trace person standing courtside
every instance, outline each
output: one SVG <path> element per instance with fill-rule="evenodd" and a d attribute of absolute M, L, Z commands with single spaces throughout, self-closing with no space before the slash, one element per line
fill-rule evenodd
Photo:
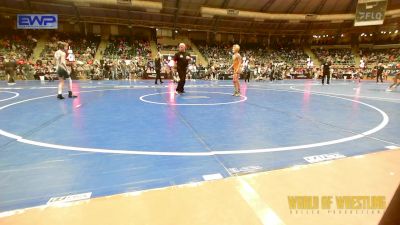
<path fill-rule="evenodd" d="M 15 56 L 12 52 L 10 58 L 5 58 L 4 63 L 5 73 L 7 76 L 8 84 L 11 85 L 15 84 L 15 80 L 14 80 L 17 68 L 17 63 L 15 59 Z"/>
<path fill-rule="evenodd" d="M 190 55 L 186 52 L 186 46 L 184 43 L 180 43 L 179 46 L 179 52 L 178 52 L 174 55 L 174 59 L 177 70 L 179 76 L 179 80 L 178 85 L 176 89 L 176 93 L 179 94 L 185 93 L 184 88 L 186 76 L 186 74 L 189 62 L 191 59 Z"/>
<path fill-rule="evenodd" d="M 159 79 L 161 84 L 164 82 L 161 79 L 161 55 L 162 54 L 158 53 L 156 58 L 155 61 L 155 69 L 156 73 L 155 84 L 157 84 L 157 82 Z"/>
<path fill-rule="evenodd" d="M 379 77 L 381 81 L 381 83 L 383 83 L 383 79 L 382 75 L 383 75 L 384 68 L 382 64 L 383 63 L 379 63 L 377 67 L 377 74 L 376 83 L 380 82 L 379 81 Z"/>
<path fill-rule="evenodd" d="M 245 57 L 243 57 L 243 71 L 245 75 L 245 82 L 248 81 L 246 82 L 250 82 L 250 75 L 249 60 Z"/>
<path fill-rule="evenodd" d="M 323 73 L 322 80 L 322 85 L 324 85 L 325 80 L 325 76 L 327 80 L 327 84 L 330 84 L 330 69 L 331 63 L 330 59 L 328 59 L 326 60 L 325 61 L 322 66 Z"/>

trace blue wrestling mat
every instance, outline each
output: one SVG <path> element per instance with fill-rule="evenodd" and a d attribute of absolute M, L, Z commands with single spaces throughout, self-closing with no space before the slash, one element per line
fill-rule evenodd
<path fill-rule="evenodd" d="M 174 94 L 175 85 L 171 82 L 156 86 L 150 81 L 82 81 L 74 83 L 74 92 L 78 94 L 79 98 L 60 100 L 56 99 L 57 82 L 21 81 L 10 87 L 5 82 L 0 83 L 0 212 L 46 204 L 53 197 L 90 193 L 94 197 L 151 189 L 169 186 L 295 166 L 380 151 L 400 146 L 400 92 L 384 92 L 388 85 L 371 82 L 354 83 L 350 81 L 333 81 L 331 85 L 325 85 L 309 80 L 288 80 L 275 83 L 261 82 L 242 83 L 242 97 L 232 97 L 233 87 L 230 81 L 188 81 L 183 95 Z"/>

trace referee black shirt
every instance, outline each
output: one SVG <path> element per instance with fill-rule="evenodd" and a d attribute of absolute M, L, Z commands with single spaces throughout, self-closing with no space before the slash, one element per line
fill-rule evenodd
<path fill-rule="evenodd" d="M 324 75 L 328 75 L 330 73 L 330 69 L 331 63 L 328 61 L 326 61 L 323 65 L 323 73 Z"/>
<path fill-rule="evenodd" d="M 384 68 L 383 66 L 378 66 L 377 69 L 377 75 L 382 75 Z"/>
<path fill-rule="evenodd" d="M 156 71 L 160 71 L 161 69 L 161 62 L 160 58 L 156 58 L 155 61 L 155 69 Z"/>
<path fill-rule="evenodd" d="M 174 61 L 176 62 L 177 66 L 177 70 L 180 71 L 186 72 L 189 62 L 189 60 L 185 58 L 188 56 L 190 57 L 190 55 L 188 53 L 184 52 L 177 52 L 174 56 Z"/>

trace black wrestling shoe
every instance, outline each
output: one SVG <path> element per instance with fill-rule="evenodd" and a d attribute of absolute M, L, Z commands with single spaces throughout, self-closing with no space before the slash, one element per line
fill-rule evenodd
<path fill-rule="evenodd" d="M 61 95 L 63 94 L 59 94 L 58 93 L 57 98 L 61 100 L 64 99 L 66 99 Z"/>
<path fill-rule="evenodd" d="M 69 90 L 68 95 L 68 97 L 71 98 L 77 98 L 77 96 L 73 95 L 71 90 L 70 92 Z"/>

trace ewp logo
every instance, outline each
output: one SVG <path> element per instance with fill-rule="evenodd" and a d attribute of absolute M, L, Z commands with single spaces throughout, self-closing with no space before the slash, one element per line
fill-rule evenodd
<path fill-rule="evenodd" d="M 58 27 L 58 15 L 54 14 L 19 14 L 17 17 L 17 28 L 20 29 L 57 29 Z"/>

